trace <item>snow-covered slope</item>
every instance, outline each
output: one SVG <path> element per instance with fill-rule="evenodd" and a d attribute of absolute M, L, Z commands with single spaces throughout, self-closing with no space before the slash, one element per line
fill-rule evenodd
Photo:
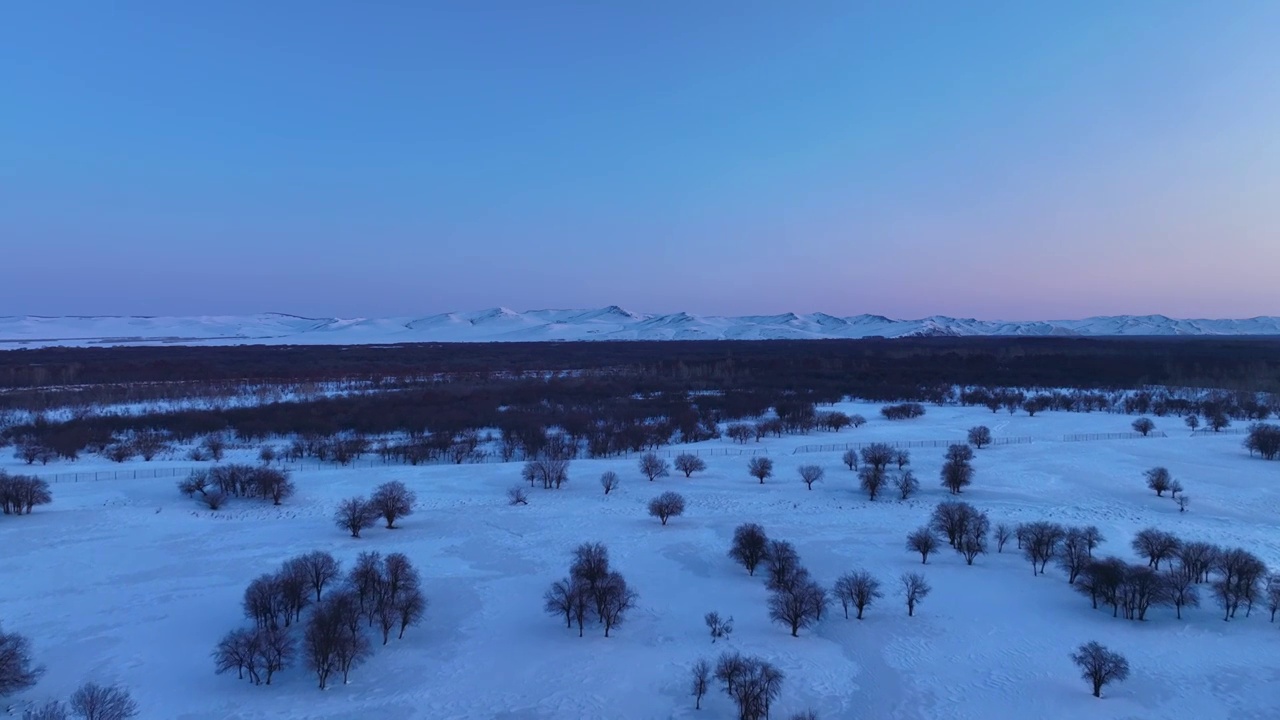
<path fill-rule="evenodd" d="M 634 313 L 615 306 L 591 310 L 536 310 L 520 312 L 504 308 L 400 318 L 309 318 L 273 313 L 244 316 L 145 317 L 135 316 L 0 316 L 0 348 L 60 345 L 221 344 L 332 344 L 570 340 L 629 340 L 794 339 L 945 336 L 1049 336 L 1280 335 L 1280 316 L 1243 319 L 1175 319 L 1160 315 L 1091 317 L 1082 320 L 1005 322 L 937 316 L 903 321 L 876 315 L 838 317 L 823 313 L 725 317 L 695 315 L 683 312 L 661 315 Z"/>

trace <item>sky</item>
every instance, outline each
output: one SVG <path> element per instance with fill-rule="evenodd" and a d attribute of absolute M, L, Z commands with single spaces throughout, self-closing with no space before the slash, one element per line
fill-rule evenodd
<path fill-rule="evenodd" d="M 1181 317 L 1280 316 L 1280 5 L 1274 1 L 972 2 L 537 1 L 207 2 L 56 0 L 6 4 L 0 34 L 0 315 L 122 314 L 193 315 L 278 311 L 311 316 L 406 316 L 503 306 L 519 309 L 621 306 L 640 312 L 944 315 L 1012 320 L 1157 313 Z"/>

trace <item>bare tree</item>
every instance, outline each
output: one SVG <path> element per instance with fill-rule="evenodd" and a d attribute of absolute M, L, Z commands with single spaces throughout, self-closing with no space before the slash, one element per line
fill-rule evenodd
<path fill-rule="evenodd" d="M 528 491 L 524 486 L 517 484 L 508 489 L 507 494 L 508 504 L 512 506 L 519 505 L 528 505 Z"/>
<path fill-rule="evenodd" d="M 981 449 L 992 442 L 992 435 L 990 429 L 985 426 L 977 426 L 969 429 L 968 434 L 968 442 L 979 449 Z"/>
<path fill-rule="evenodd" d="M 1087 539 L 1084 530 L 1079 527 L 1066 528 L 1061 545 L 1061 550 L 1057 556 L 1057 564 L 1068 573 L 1068 582 L 1073 583 L 1091 560 Z"/>
<path fill-rule="evenodd" d="M 602 602 L 599 615 L 605 631 L 605 637 L 609 637 L 611 629 L 621 624 L 627 611 L 635 607 L 638 597 L 637 593 L 630 589 L 621 574 L 614 572 L 610 572 L 601 585 Z"/>
<path fill-rule="evenodd" d="M 1208 543 L 1197 541 L 1183 542 L 1178 551 L 1177 556 L 1180 566 L 1185 567 L 1192 574 L 1194 583 L 1207 582 L 1210 571 L 1217 565 L 1220 548 Z"/>
<path fill-rule="evenodd" d="M 1092 553 L 1105 539 L 1097 527 L 1091 525 L 1081 529 L 1082 535 L 1086 545 L 1088 557 L 1092 559 Z"/>
<path fill-rule="evenodd" d="M 570 460 L 567 456 L 567 451 L 557 450 L 556 451 L 544 454 L 525 463 L 522 473 L 525 480 L 529 481 L 531 485 L 540 480 L 544 489 L 558 489 L 569 480 L 568 475 Z"/>
<path fill-rule="evenodd" d="M 703 659 L 699 659 L 695 664 L 691 670 L 691 694 L 695 696 L 695 709 L 700 710 L 700 704 L 701 700 L 708 690 L 709 683 L 711 676 L 711 669 L 709 663 Z"/>
<path fill-rule="evenodd" d="M 235 668 L 238 674 L 238 679 L 244 679 L 244 674 L 247 669 L 250 673 L 250 679 L 257 685 L 256 658 L 256 650 L 255 645 L 257 641 L 255 630 L 241 628 L 230 632 L 221 639 L 212 654 L 215 661 L 215 674 L 221 674 Z"/>
<path fill-rule="evenodd" d="M 345 629 L 342 625 L 342 618 L 326 606 L 322 606 L 310 615 L 304 632 L 303 653 L 308 668 L 316 673 L 320 690 L 325 689 L 330 675 L 338 668 L 338 646 L 342 643 Z"/>
<path fill-rule="evenodd" d="M 772 540 L 768 542 L 765 558 L 768 574 L 767 587 L 771 590 L 791 587 L 802 579 L 808 573 L 799 565 L 799 556 L 791 543 L 784 541 Z"/>
<path fill-rule="evenodd" d="M 315 593 L 315 601 L 320 602 L 322 598 L 322 593 L 325 586 L 339 578 L 341 574 L 340 564 L 330 553 L 322 551 L 313 551 L 298 557 L 308 582 Z"/>
<path fill-rule="evenodd" d="M 762 720 L 768 717 L 770 707 L 781 691 L 784 674 L 769 663 L 756 657 L 744 657 L 736 652 L 722 654 L 717 662 L 714 677 L 725 683 L 725 691 L 738 707 L 739 720 Z"/>
<path fill-rule="evenodd" d="M 858 469 L 858 452 L 852 449 L 847 449 L 842 456 L 842 462 L 849 467 L 851 471 Z"/>
<path fill-rule="evenodd" d="M 894 461 L 896 464 L 899 471 L 903 471 L 910 462 L 910 453 L 906 450 L 897 450 L 894 455 Z"/>
<path fill-rule="evenodd" d="M 883 488 L 887 480 L 887 472 L 882 468 L 870 465 L 864 465 L 858 472 L 859 479 L 861 488 L 867 492 L 869 500 L 874 501 L 879 493 Z"/>
<path fill-rule="evenodd" d="M 1199 426 L 1200 422 L 1198 416 L 1194 415 L 1189 415 L 1184 418 L 1185 425 L 1190 429 L 1193 434 Z"/>
<path fill-rule="evenodd" d="M 544 593 L 544 610 L 551 614 L 564 617 L 567 629 L 572 627 L 575 598 L 581 593 L 575 586 L 573 580 L 566 578 L 554 582 L 550 588 Z"/>
<path fill-rule="evenodd" d="M 1267 580 L 1265 591 L 1266 606 L 1270 614 L 1269 622 L 1274 622 L 1277 612 L 1280 611 L 1280 573 L 1273 573 Z"/>
<path fill-rule="evenodd" d="M 425 596 L 417 586 L 404 589 L 394 600 L 391 605 L 399 625 L 398 639 L 402 639 L 407 628 L 418 624 L 424 616 L 428 602 Z"/>
<path fill-rule="evenodd" d="M 955 460 L 947 460 L 943 465 L 940 472 L 941 484 L 953 494 L 960 494 L 963 489 L 971 484 L 975 469 L 967 461 Z M 953 446 L 967 448 L 969 446 Z"/>
<path fill-rule="evenodd" d="M 854 414 L 850 416 L 850 424 L 855 428 L 859 428 L 867 423 L 867 421 L 865 417 L 859 414 Z"/>
<path fill-rule="evenodd" d="M 1146 482 L 1148 488 L 1155 491 L 1158 497 L 1163 496 L 1163 493 L 1169 489 L 1172 478 L 1167 468 L 1161 467 L 1155 467 L 1145 472 Z"/>
<path fill-rule="evenodd" d="M 765 480 L 772 476 L 773 468 L 773 462 L 770 458 L 761 456 L 751 457 L 748 466 L 749 474 L 759 480 L 760 484 L 764 484 Z"/>
<path fill-rule="evenodd" d="M 362 530 L 372 527 L 376 521 L 378 514 L 376 510 L 369 501 L 362 497 L 352 497 L 342 501 L 335 512 L 333 520 L 338 527 L 350 532 L 352 538 L 359 538 Z"/>
<path fill-rule="evenodd" d="M 370 498 L 370 504 L 374 512 L 385 520 L 387 529 L 393 529 L 396 520 L 413 514 L 413 506 L 416 501 L 416 494 L 407 488 L 401 481 L 389 481 L 378 486 Z"/>
<path fill-rule="evenodd" d="M 806 485 L 810 491 L 814 483 L 822 480 L 824 473 L 823 469 L 816 465 L 805 465 L 797 469 L 802 480 Z"/>
<path fill-rule="evenodd" d="M 811 709 L 801 712 L 793 713 L 787 720 L 818 720 L 818 716 L 816 712 Z"/>
<path fill-rule="evenodd" d="M 600 483 L 606 495 L 618 487 L 619 483 L 619 476 L 614 471 L 606 471 L 601 476 Z"/>
<path fill-rule="evenodd" d="M 748 523 L 738 526 L 735 530 L 732 546 L 729 552 L 729 556 L 744 566 L 752 576 L 759 563 L 767 557 L 768 539 L 762 527 L 755 523 Z"/>
<path fill-rule="evenodd" d="M 695 472 L 699 472 L 706 469 L 706 463 L 702 458 L 692 453 L 681 453 L 674 459 L 674 467 L 688 478 Z"/>
<path fill-rule="evenodd" d="M 1175 501 L 1179 508 L 1179 512 L 1186 512 L 1187 507 L 1189 506 L 1190 500 L 1189 496 L 1182 494 L 1176 495 Z"/>
<path fill-rule="evenodd" d="M 931 588 L 921 573 L 904 573 L 900 579 L 901 584 L 908 610 L 909 616 L 913 616 L 915 607 L 929 594 Z"/>
<path fill-rule="evenodd" d="M 921 554 L 922 558 L 922 564 L 927 563 L 927 556 L 937 550 L 939 543 L 937 538 L 929 527 L 923 526 L 908 534 L 907 539 L 906 546 L 909 551 L 917 552 Z"/>
<path fill-rule="evenodd" d="M 102 686 L 89 682 L 77 689 L 70 697 L 70 707 L 73 714 L 81 720 L 126 720 L 138 716 L 139 708 L 126 688 L 118 686 Z"/>
<path fill-rule="evenodd" d="M 891 445 L 884 443 L 873 443 L 862 448 L 860 452 L 863 463 L 877 469 L 882 470 L 887 469 L 889 464 L 895 460 L 896 452 Z"/>
<path fill-rule="evenodd" d="M 842 605 L 847 620 L 848 610 L 851 605 L 857 609 L 856 619 L 862 620 L 865 608 L 872 604 L 874 600 L 884 595 L 880 590 L 880 583 L 868 572 L 860 570 L 842 576 L 836 580 L 833 593 Z"/>
<path fill-rule="evenodd" d="M 249 584 L 244 593 L 242 605 L 245 616 L 254 621 L 256 627 L 275 629 L 286 614 L 286 604 L 284 600 L 279 576 L 271 574 L 264 574 L 259 576 Z"/>
<path fill-rule="evenodd" d="M 808 627 L 820 619 L 827 606 L 828 602 L 825 590 L 815 581 L 804 581 L 790 587 L 778 588 L 771 596 L 769 602 L 770 619 L 789 626 L 793 637 L 797 637 L 799 629 Z"/>
<path fill-rule="evenodd" d="M 1132 426 L 1133 430 L 1145 437 L 1146 436 L 1155 429 L 1155 423 L 1150 419 L 1145 417 L 1141 417 L 1133 421 Z"/>
<path fill-rule="evenodd" d="M 1061 525 L 1045 521 L 1035 521 L 1020 526 L 1023 538 L 1023 545 L 1024 553 L 1033 565 L 1033 574 L 1043 573 L 1045 567 L 1054 557 L 1065 534 L 1065 530 Z"/>
<path fill-rule="evenodd" d="M 945 460 L 953 462 L 968 463 L 972 461 L 974 457 L 974 453 L 973 448 L 966 444 L 955 443 L 950 445 L 945 455 Z"/>
<path fill-rule="evenodd" d="M 997 544 L 997 552 L 1002 553 L 1004 545 L 1013 537 L 1014 529 L 1007 524 L 1003 523 L 998 523 L 994 529 L 994 534 Z"/>
<path fill-rule="evenodd" d="M 639 469 L 650 481 L 654 481 L 657 477 L 665 477 L 669 475 L 670 467 L 669 463 L 664 459 L 660 458 L 656 453 L 650 452 L 643 455 L 638 462 Z"/>
<path fill-rule="evenodd" d="M 898 489 L 900 500 L 908 500 L 919 488 L 919 482 L 911 471 L 908 470 L 897 475 L 894 480 L 894 486 Z"/>
<path fill-rule="evenodd" d="M 959 549 L 961 539 L 968 525 L 981 514 L 978 510 L 968 503 L 956 500 L 948 500 L 939 503 L 932 512 L 930 518 L 930 527 L 935 531 L 945 536 L 952 547 Z"/>
<path fill-rule="evenodd" d="M 1101 697 L 1101 690 L 1105 685 L 1127 679 L 1130 671 L 1128 661 L 1122 656 L 1093 641 L 1080 646 L 1077 651 L 1070 656 L 1073 662 L 1080 668 L 1082 677 L 1091 684 L 1094 697 Z"/>
<path fill-rule="evenodd" d="M 294 619 L 300 620 L 302 611 L 310 602 L 310 596 L 311 588 L 307 569 L 304 565 L 302 558 L 292 558 L 284 563 L 281 569 L 275 576 L 276 582 L 275 586 L 282 611 L 285 627 L 289 626 Z"/>
<path fill-rule="evenodd" d="M 1181 611 L 1183 607 L 1199 607 L 1199 595 L 1192 569 L 1184 566 L 1176 566 L 1171 563 L 1163 574 L 1163 580 L 1169 603 L 1175 607 L 1177 619 L 1181 619 Z"/>
<path fill-rule="evenodd" d="M 704 617 L 704 621 L 708 628 L 712 639 L 713 644 L 719 639 L 727 638 L 733 632 L 733 618 L 722 619 L 718 612 L 708 612 Z"/>
<path fill-rule="evenodd" d="M 955 549 L 964 557 L 967 565 L 972 565 L 977 555 L 987 553 L 988 536 L 990 523 L 986 513 L 980 512 L 971 518 L 965 528 Z"/>
<path fill-rule="evenodd" d="M 0 626 L 0 697 L 11 695 L 33 686 L 44 673 L 44 668 L 34 664 L 31 653 L 31 645 L 28 637 L 15 633 L 6 633 Z"/>
<path fill-rule="evenodd" d="M 383 582 L 383 561 L 380 552 L 361 552 L 347 577 L 347 585 L 355 595 L 358 611 L 364 613 L 371 611 L 377 600 L 378 591 Z"/>
<path fill-rule="evenodd" d="M 1212 586 L 1212 590 L 1220 605 L 1224 610 L 1224 621 L 1234 617 L 1241 603 L 1245 604 L 1247 617 L 1260 593 L 1260 585 L 1266 574 L 1266 565 L 1253 554 L 1239 548 L 1220 550 L 1217 555 L 1216 568 L 1220 577 Z"/>
<path fill-rule="evenodd" d="M 1137 533 L 1131 543 L 1134 552 L 1148 560 L 1148 565 L 1158 572 L 1161 561 L 1175 557 L 1181 544 L 1180 540 L 1172 534 L 1152 528 L 1147 528 Z"/>
<path fill-rule="evenodd" d="M 648 506 L 649 515 L 660 519 L 662 525 L 666 525 L 669 518 L 682 515 L 685 509 L 685 501 L 682 495 L 668 491 L 652 499 Z"/>

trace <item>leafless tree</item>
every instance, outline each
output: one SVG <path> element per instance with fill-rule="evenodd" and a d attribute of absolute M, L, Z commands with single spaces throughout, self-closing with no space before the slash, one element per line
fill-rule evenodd
<path fill-rule="evenodd" d="M 1200 422 L 1198 416 L 1194 415 L 1189 415 L 1184 418 L 1184 422 L 1193 434 L 1199 426 Z"/>
<path fill-rule="evenodd" d="M 949 445 L 947 452 L 945 454 L 945 460 L 953 462 L 968 463 L 972 461 L 974 457 L 974 453 L 973 448 L 966 444 L 957 443 Z"/>
<path fill-rule="evenodd" d="M 848 619 L 848 610 L 851 605 L 857 609 L 856 619 L 862 620 L 864 609 L 873 603 L 875 599 L 883 597 L 880 587 L 880 583 L 868 572 L 860 570 L 842 576 L 835 582 L 833 594 L 842 604 L 846 619 Z"/>
<path fill-rule="evenodd" d="M 1212 544 L 1198 541 L 1183 542 L 1178 551 L 1177 556 L 1180 566 L 1187 568 L 1193 577 L 1193 582 L 1198 583 L 1207 582 L 1211 570 L 1216 566 L 1220 549 Z"/>
<path fill-rule="evenodd" d="M 709 682 L 711 678 L 711 669 L 709 663 L 703 659 L 699 659 L 695 664 L 691 670 L 691 694 L 695 696 L 695 709 L 700 710 L 700 704 L 701 700 L 708 690 Z"/>
<path fill-rule="evenodd" d="M 1105 685 L 1127 679 L 1130 669 L 1127 660 L 1121 655 L 1111 651 L 1097 642 L 1089 642 L 1079 647 L 1070 657 L 1081 671 L 1082 678 L 1091 684 L 1094 697 L 1101 697 L 1101 691 Z"/>
<path fill-rule="evenodd" d="M 1180 540 L 1172 534 L 1153 528 L 1147 528 L 1137 533 L 1131 543 L 1133 550 L 1140 556 L 1148 560 L 1148 565 L 1158 572 L 1161 561 L 1175 557 L 1181 544 Z"/>
<path fill-rule="evenodd" d="M 33 686 L 44 673 L 44 668 L 35 664 L 32 658 L 30 640 L 21 634 L 5 632 L 0 626 L 0 697 L 11 695 Z"/>
<path fill-rule="evenodd" d="M 1082 528 L 1071 527 L 1065 529 L 1060 551 L 1057 555 L 1057 564 L 1068 573 L 1068 582 L 1073 583 L 1091 560 L 1086 536 Z"/>
<path fill-rule="evenodd" d="M 905 601 L 907 605 L 909 616 L 913 616 L 915 607 L 929 594 L 931 588 L 921 573 L 904 573 L 900 579 Z"/>
<path fill-rule="evenodd" d="M 665 459 L 661 458 L 655 453 L 651 452 L 643 454 L 638 462 L 639 469 L 651 482 L 660 477 L 665 477 L 669 475 L 670 468 L 669 464 Z"/>
<path fill-rule="evenodd" d="M 259 455 L 259 459 L 262 463 L 267 464 L 274 462 L 277 458 L 277 452 L 273 446 L 263 446 L 260 450 Z"/>
<path fill-rule="evenodd" d="M 850 423 L 854 428 L 858 428 L 866 424 L 867 422 L 866 418 L 859 414 L 854 414 L 850 416 Z"/>
<path fill-rule="evenodd" d="M 416 501 L 416 494 L 407 488 L 401 481 L 391 481 L 379 485 L 371 496 L 369 501 L 374 512 L 385 520 L 387 529 L 394 529 L 394 523 L 399 519 L 413 514 L 413 506 Z"/>
<path fill-rule="evenodd" d="M 735 423 L 727 426 L 725 433 L 728 437 L 739 443 L 747 443 L 756 433 L 750 425 L 742 423 Z"/>
<path fill-rule="evenodd" d="M 706 469 L 706 463 L 702 458 L 692 453 L 681 453 L 674 459 L 674 465 L 677 470 L 683 473 L 687 479 L 695 472 L 699 472 Z"/>
<path fill-rule="evenodd" d="M 222 460 L 226 447 L 226 440 L 220 435 L 210 435 L 205 438 L 201 444 L 201 446 L 208 456 L 216 462 Z"/>
<path fill-rule="evenodd" d="M 826 609 L 828 602 L 825 590 L 817 583 L 809 579 L 790 587 L 778 588 L 771 596 L 769 602 L 770 619 L 789 626 L 793 637 L 797 637 L 799 629 L 808 627 L 819 620 Z"/>
<path fill-rule="evenodd" d="M 712 639 L 713 644 L 719 639 L 727 638 L 733 632 L 733 618 L 722 619 L 718 612 L 708 612 L 704 617 L 704 621 L 708 628 Z"/>
<path fill-rule="evenodd" d="M 1092 559 L 1092 553 L 1101 543 L 1105 541 L 1105 538 L 1097 527 L 1092 525 L 1083 527 L 1081 531 L 1086 545 L 1088 557 Z"/>
<path fill-rule="evenodd" d="M 566 627 L 571 629 L 575 598 L 581 594 L 580 590 L 575 585 L 573 580 L 566 578 L 554 582 L 550 588 L 544 593 L 544 610 L 551 614 L 565 617 Z"/>
<path fill-rule="evenodd" d="M 1128 569 L 1128 564 L 1117 558 L 1110 557 L 1090 560 L 1081 571 L 1074 586 L 1077 591 L 1090 597 L 1094 609 L 1098 608 L 1099 600 L 1113 607 L 1113 617 L 1117 616 L 1121 601 L 1120 594 Z"/>
<path fill-rule="evenodd" d="M 321 691 L 326 688 L 329 676 L 338 669 L 339 661 L 338 657 L 339 647 L 348 633 L 339 614 L 327 607 L 332 603 L 325 603 L 310 615 L 304 632 L 303 653 L 308 668 L 316 674 Z"/>
<path fill-rule="evenodd" d="M 891 445 L 884 443 L 874 443 L 862 448 L 860 452 L 863 463 L 879 470 L 886 470 L 889 464 L 894 461 L 897 453 Z"/>
<path fill-rule="evenodd" d="M 910 464 L 910 453 L 906 450 L 897 450 L 894 455 L 894 462 L 896 463 L 897 467 L 900 472 L 906 468 L 906 466 Z"/>
<path fill-rule="evenodd" d="M 852 471 L 858 469 L 858 452 L 852 449 L 847 449 L 842 456 L 842 462 Z"/>
<path fill-rule="evenodd" d="M 943 465 L 940 472 L 942 486 L 947 488 L 953 494 L 960 494 L 963 489 L 971 484 L 975 469 L 967 461 L 953 460 L 947 460 Z M 969 448 L 967 446 L 954 446 L 959 447 Z"/>
<path fill-rule="evenodd" d="M 90 682 L 84 684 L 71 695 L 69 704 L 73 715 L 82 720 L 126 720 L 137 716 L 139 711 L 138 704 L 132 698 L 127 689 L 119 686 L 103 686 Z"/>
<path fill-rule="evenodd" d="M 310 578 L 301 558 L 292 558 L 284 563 L 281 569 L 275 576 L 276 580 L 275 586 L 285 627 L 289 627 L 294 620 L 300 620 L 302 611 L 310 602 Z"/>
<path fill-rule="evenodd" d="M 570 462 L 569 458 L 558 453 L 552 456 L 544 455 L 526 462 L 522 473 L 525 479 L 532 484 L 537 481 L 541 481 L 544 489 L 558 489 L 568 481 L 568 473 Z"/>
<path fill-rule="evenodd" d="M 893 481 L 895 487 L 898 491 L 901 500 L 907 500 L 919 490 L 919 482 L 911 471 L 907 470 L 898 474 Z"/>
<path fill-rule="evenodd" d="M 231 631 L 221 639 L 212 654 L 215 661 L 215 673 L 221 674 L 232 669 L 237 670 L 238 679 L 244 679 L 245 670 L 250 671 L 250 678 L 256 685 L 258 681 L 256 655 L 257 631 L 242 628 Z"/>
<path fill-rule="evenodd" d="M 777 540 L 769 540 L 765 557 L 768 574 L 767 587 L 771 590 L 792 587 L 806 573 L 799 563 L 799 557 L 793 545 L 789 542 Z"/>
<path fill-rule="evenodd" d="M 1145 472 L 1146 482 L 1148 488 L 1155 491 L 1159 497 L 1163 496 L 1163 493 L 1169 489 L 1172 478 L 1167 468 L 1161 467 L 1155 467 Z"/>
<path fill-rule="evenodd" d="M 968 434 L 968 442 L 979 449 L 981 449 L 992 442 L 992 435 L 990 429 L 985 426 L 977 426 L 969 429 Z"/>
<path fill-rule="evenodd" d="M 337 526 L 350 532 L 352 538 L 359 538 L 361 531 L 373 526 L 378 516 L 376 510 L 369 501 L 362 497 L 352 497 L 342 501 L 337 508 L 333 519 Z"/>
<path fill-rule="evenodd" d="M 770 458 L 761 456 L 751 457 L 748 466 L 749 474 L 759 480 L 760 484 L 764 484 L 765 480 L 772 476 L 773 468 L 773 462 Z"/>
<path fill-rule="evenodd" d="M 864 465 L 858 472 L 859 479 L 861 488 L 867 492 L 870 501 L 874 501 L 887 482 L 887 471 L 882 468 L 870 465 Z"/>
<path fill-rule="evenodd" d="M 24 475 L 11 475 L 0 469 L 0 509 L 6 515 L 13 514 L 17 515 L 30 514 L 34 507 L 51 503 L 52 497 L 47 481 L 37 477 Z"/>
<path fill-rule="evenodd" d="M 1065 535 L 1065 530 L 1061 525 L 1045 521 L 1037 521 L 1020 525 L 1023 536 L 1024 553 L 1033 565 L 1033 574 L 1043 573 L 1045 566 L 1054 558 Z"/>
<path fill-rule="evenodd" d="M 606 495 L 618 487 L 619 481 L 619 477 L 614 471 L 607 471 L 601 474 L 600 483 Z"/>
<path fill-rule="evenodd" d="M 1179 565 L 1175 566 L 1171 562 L 1163 574 L 1163 582 L 1166 589 L 1169 603 L 1175 607 L 1177 619 L 1181 619 L 1181 611 L 1183 607 L 1199 607 L 1199 595 L 1192 569 Z"/>
<path fill-rule="evenodd" d="M 602 584 L 600 590 L 602 597 L 601 609 L 599 615 L 605 631 L 605 637 L 609 637 L 611 629 L 621 624 L 627 611 L 634 607 L 638 599 L 637 593 L 630 589 L 621 574 L 611 571 Z"/>
<path fill-rule="evenodd" d="M 1266 606 L 1270 614 L 1269 622 L 1274 622 L 1277 612 L 1280 611 L 1280 573 L 1273 573 L 1267 580 L 1265 587 L 1265 594 Z"/>
<path fill-rule="evenodd" d="M 948 500 L 939 503 L 931 513 L 930 526 L 933 530 L 945 536 L 952 547 L 959 549 L 960 541 L 966 529 L 972 520 L 980 515 L 979 511 L 968 503 L 956 500 Z"/>
<path fill-rule="evenodd" d="M 1180 512 L 1186 512 L 1187 507 L 1189 506 L 1190 500 L 1189 496 L 1182 494 L 1176 495 L 1175 502 L 1177 503 Z"/>
<path fill-rule="evenodd" d="M 428 602 L 425 596 L 417 586 L 404 589 L 392 602 L 392 607 L 399 625 L 398 639 L 402 639 L 407 628 L 418 624 L 424 616 Z"/>
<path fill-rule="evenodd" d="M 714 677 L 725 683 L 724 690 L 738 707 L 739 720 L 762 720 L 768 717 L 769 709 L 780 693 L 785 675 L 771 664 L 757 657 L 745 657 L 736 652 L 722 654 L 717 662 Z"/>
<path fill-rule="evenodd" d="M 660 519 L 662 525 L 666 525 L 669 518 L 682 515 L 685 509 L 685 500 L 679 493 L 668 491 L 652 499 L 648 506 L 649 515 Z"/>
<path fill-rule="evenodd" d="M 369 613 L 377 601 L 378 591 L 383 582 L 383 560 L 380 552 L 361 552 L 347 577 L 347 585 L 355 595 L 359 613 Z"/>
<path fill-rule="evenodd" d="M 921 553 L 922 559 L 922 564 L 927 563 L 927 556 L 937 550 L 939 543 L 937 538 L 929 527 L 923 526 L 907 535 L 906 547 L 910 551 Z"/>
<path fill-rule="evenodd" d="M 766 558 L 768 549 L 768 538 L 763 528 L 755 523 L 748 523 L 738 526 L 735 530 L 732 546 L 729 552 L 729 556 L 744 566 L 752 576 L 759 563 Z"/>
<path fill-rule="evenodd" d="M 802 480 L 806 485 L 810 491 L 814 483 L 819 481 L 824 477 L 824 472 L 822 468 L 816 465 L 805 465 L 797 469 Z"/>
<path fill-rule="evenodd" d="M 320 602 L 322 598 L 322 593 L 325 586 L 339 578 L 341 573 L 340 564 L 330 553 L 322 551 L 313 551 L 298 557 L 310 587 L 315 591 L 315 602 Z"/>
<path fill-rule="evenodd" d="M 507 494 L 508 504 L 512 506 L 519 505 L 528 505 L 528 494 L 527 490 L 524 486 L 517 484 L 508 489 Z"/>
<path fill-rule="evenodd" d="M 1266 564 L 1251 553 L 1242 549 L 1222 549 L 1217 556 L 1216 568 L 1220 577 L 1212 586 L 1213 593 L 1224 611 L 1224 621 L 1233 618 L 1242 602 L 1246 605 L 1246 618 L 1251 610 L 1253 604 L 1260 594 L 1260 585 L 1267 572 Z"/>
<path fill-rule="evenodd" d="M 1004 545 L 1013 537 L 1014 529 L 1005 523 L 998 523 L 994 529 L 994 535 L 996 540 L 998 553 L 1002 553 Z"/>
<path fill-rule="evenodd" d="M 818 720 L 818 716 L 816 712 L 811 709 L 801 712 L 793 713 L 787 720 Z"/>
<path fill-rule="evenodd" d="M 979 512 L 970 519 L 963 532 L 955 549 L 964 557 L 968 565 L 972 565 L 977 555 L 987 553 L 988 538 L 990 522 L 985 512 Z"/>
<path fill-rule="evenodd" d="M 279 576 L 272 574 L 262 574 L 251 582 L 245 591 L 242 605 L 245 616 L 253 621 L 257 627 L 267 629 L 277 628 L 286 614 L 286 604 L 284 600 Z"/>
<path fill-rule="evenodd" d="M 1133 421 L 1132 426 L 1133 430 L 1144 436 L 1146 436 L 1155 429 L 1155 423 L 1150 419 L 1145 417 L 1141 417 Z"/>

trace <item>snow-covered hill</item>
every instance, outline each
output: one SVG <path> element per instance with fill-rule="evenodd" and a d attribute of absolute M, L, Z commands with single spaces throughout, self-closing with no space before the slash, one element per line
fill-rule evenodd
<path fill-rule="evenodd" d="M 1091 317 L 1082 320 L 1005 322 L 937 316 L 903 321 L 876 315 L 838 317 L 823 313 L 732 317 L 695 315 L 683 312 L 661 315 L 634 313 L 615 306 L 591 310 L 537 310 L 518 312 L 505 308 L 401 318 L 310 318 L 274 313 L 240 316 L 145 317 L 141 316 L 0 316 L 0 348 L 64 345 L 221 344 L 343 344 L 571 340 L 630 340 L 795 339 L 944 336 L 1109 336 L 1280 335 L 1280 317 L 1271 316 L 1246 319 L 1175 319 L 1160 315 Z"/>

